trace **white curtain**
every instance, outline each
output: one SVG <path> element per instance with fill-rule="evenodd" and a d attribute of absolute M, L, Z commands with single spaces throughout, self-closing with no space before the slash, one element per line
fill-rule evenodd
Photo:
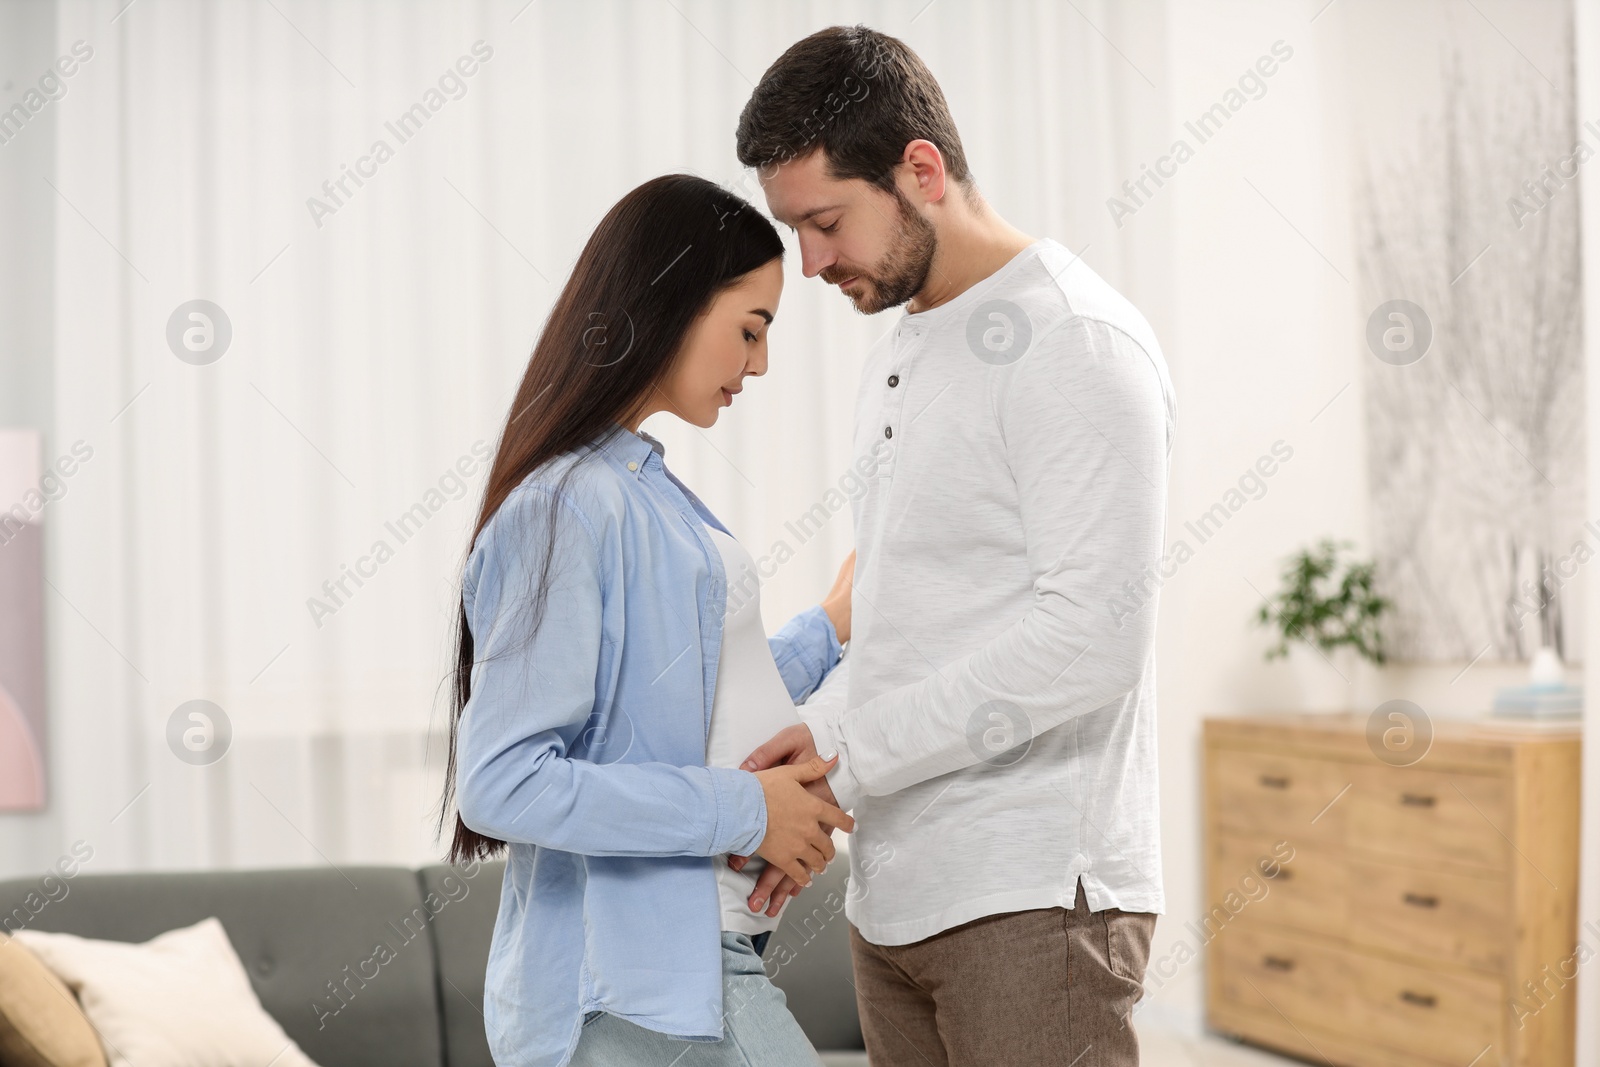
<path fill-rule="evenodd" d="M 42 867 L 77 837 L 96 848 L 90 869 L 429 862 L 441 853 L 431 834 L 459 567 L 482 482 L 475 450 L 492 446 L 534 336 L 590 228 L 623 192 L 656 173 L 691 170 L 762 200 L 733 157 L 733 128 L 754 81 L 788 44 L 827 24 L 864 22 L 910 42 L 942 80 L 982 189 L 1013 224 L 1067 242 L 1138 303 L 1163 287 L 1155 226 L 1116 229 L 1104 203 L 1167 130 L 1161 4 L 961 2 L 757 4 L 704 0 L 368 4 L 273 0 L 236 3 L 100 0 L 59 6 L 57 56 L 92 48 L 53 104 L 56 255 L 54 457 L 82 438 L 93 450 L 46 517 L 53 805 L 42 821 L 0 824 L 11 874 Z M 768 373 L 707 433 L 656 418 L 672 466 L 760 556 L 781 538 L 797 551 L 764 588 L 769 626 L 819 597 L 852 542 L 847 508 L 804 545 L 785 529 L 844 473 L 860 357 L 899 312 L 868 319 L 799 271 L 794 249 Z M 192 699 L 220 706 L 233 733 L 226 756 L 203 766 L 181 761 L 168 739 L 173 712 Z M 174 312 L 195 299 L 222 309 L 232 335 L 213 362 L 181 360 L 167 337 Z M 426 119 L 403 140 L 393 129 L 408 112 Z M 404 540 L 394 530 L 408 512 L 416 523 Z M 206 326 L 181 313 L 179 331 Z"/>

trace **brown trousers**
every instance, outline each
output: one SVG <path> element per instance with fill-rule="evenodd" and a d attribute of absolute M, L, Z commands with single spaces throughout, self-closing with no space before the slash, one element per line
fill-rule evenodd
<path fill-rule="evenodd" d="M 866 941 L 852 925 L 850 933 L 859 1014 L 871 1067 L 1138 1067 L 1140 1051 L 1130 1016 L 1142 989 L 1156 916 L 1110 909 L 1091 913 L 1080 881 L 1073 910 L 1058 907 L 985 916 L 905 946 L 879 946 Z"/>

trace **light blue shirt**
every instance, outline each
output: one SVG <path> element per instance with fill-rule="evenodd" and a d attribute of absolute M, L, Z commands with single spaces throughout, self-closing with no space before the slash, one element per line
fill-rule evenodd
<path fill-rule="evenodd" d="M 705 505 L 664 467 L 661 442 L 615 424 L 592 443 L 535 469 L 505 500 L 481 533 L 466 562 L 462 600 L 475 647 L 470 696 L 460 721 L 457 756 L 459 811 L 468 828 L 509 843 L 507 864 L 486 976 L 485 1027 L 495 1062 L 526 1067 L 563 1067 L 573 1055 L 586 1011 L 604 1010 L 652 1030 L 695 1041 L 722 1039 L 721 908 L 710 857 L 753 853 L 767 832 L 764 794 L 754 773 L 704 765 L 727 597 L 727 576 L 706 524 L 727 531 Z M 786 685 L 796 702 L 812 692 L 840 657 L 840 645 L 825 612 L 815 606 L 792 619 L 769 643 Z M 529 642 L 529 600 L 547 564 L 548 593 L 542 621 Z"/>

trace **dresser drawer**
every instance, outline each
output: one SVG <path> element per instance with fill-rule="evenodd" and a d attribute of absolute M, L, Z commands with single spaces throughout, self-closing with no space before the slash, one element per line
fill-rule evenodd
<path fill-rule="evenodd" d="M 1431 869 L 1362 860 L 1348 864 L 1349 910 L 1348 937 L 1354 942 L 1484 970 L 1503 971 L 1508 963 L 1508 948 L 1514 941 L 1508 884 L 1502 876 L 1480 876 L 1446 873 Z"/>
<path fill-rule="evenodd" d="M 1210 949 L 1219 957 L 1215 991 L 1221 998 L 1244 1010 L 1289 1018 L 1293 1022 L 1336 1031 L 1347 1024 L 1346 1004 L 1351 988 L 1351 977 L 1345 952 L 1306 941 L 1258 924 L 1233 924 L 1217 936 Z"/>
<path fill-rule="evenodd" d="M 1452 968 L 1426 969 L 1351 952 L 1348 963 L 1354 986 L 1346 1008 L 1351 1029 L 1366 1035 L 1373 1043 L 1413 1054 L 1430 1063 L 1495 1067 L 1510 1062 L 1504 1040 L 1506 1001 L 1501 980 Z"/>
<path fill-rule="evenodd" d="M 1205 897 L 1185 932 L 1205 944 L 1207 1017 L 1217 1030 L 1332 1067 L 1574 1067 L 1575 1000 L 1571 987 L 1556 991 L 1553 974 L 1580 938 L 1577 916 L 1581 734 L 1513 725 L 1438 718 L 1427 757 L 1408 767 L 1391 767 L 1372 753 L 1370 709 L 1339 715 L 1265 715 L 1207 719 L 1204 732 Z M 1548 983 L 1538 996 L 1523 987 L 1530 981 Z M 1263 858 L 1279 877 L 1260 877 Z"/>
<path fill-rule="evenodd" d="M 1329 806 L 1349 782 L 1348 764 L 1259 751 L 1216 747 L 1209 756 L 1211 816 L 1218 827 L 1250 837 L 1289 841 L 1293 845 L 1313 838 L 1334 840 L 1340 835 L 1343 816 L 1342 803 Z"/>
<path fill-rule="evenodd" d="M 1508 837 L 1514 828 L 1511 821 L 1511 787 L 1508 779 L 1492 776 L 1382 767 L 1357 769 L 1356 783 L 1343 803 L 1348 805 L 1346 831 L 1351 849 L 1386 855 L 1419 867 L 1434 861 L 1444 861 L 1501 871 L 1510 867 Z"/>
<path fill-rule="evenodd" d="M 1230 915 L 1253 922 L 1262 922 L 1340 937 L 1345 935 L 1348 908 L 1347 865 L 1336 851 L 1314 845 L 1291 846 L 1287 841 L 1274 842 L 1231 835 L 1218 835 L 1211 845 L 1206 913 L 1199 921 L 1210 934 L 1228 923 Z M 1269 878 L 1264 871 L 1275 873 Z"/>

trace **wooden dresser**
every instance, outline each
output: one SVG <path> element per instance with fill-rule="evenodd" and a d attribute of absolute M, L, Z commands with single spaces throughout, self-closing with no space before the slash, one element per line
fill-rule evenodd
<path fill-rule="evenodd" d="M 1578 965 L 1577 897 L 1580 742 L 1576 725 L 1562 731 L 1433 720 L 1431 745 L 1420 761 L 1370 740 L 1368 715 L 1277 715 L 1207 720 L 1204 732 L 1206 915 L 1181 935 L 1207 950 L 1209 1026 L 1218 1031 L 1315 1061 L 1349 1067 L 1571 1067 L 1574 1054 L 1574 979 Z M 1600 930 L 1583 941 L 1600 953 Z"/>

